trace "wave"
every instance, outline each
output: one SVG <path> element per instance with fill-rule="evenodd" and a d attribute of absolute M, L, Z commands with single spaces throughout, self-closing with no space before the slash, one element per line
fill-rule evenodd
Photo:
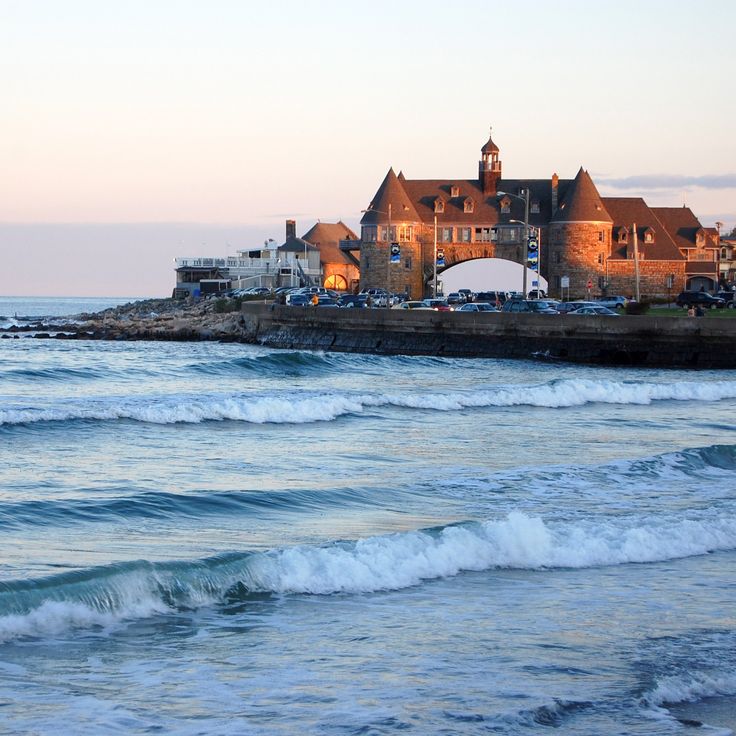
<path fill-rule="evenodd" d="M 662 561 L 704 554 L 712 551 L 736 549 L 736 517 L 702 515 L 687 519 L 655 518 L 647 519 L 545 524 L 543 520 L 514 511 L 504 519 L 462 523 L 438 528 L 371 537 L 352 542 L 338 541 L 322 546 L 300 546 L 253 553 L 234 553 L 192 562 L 170 563 L 137 562 L 79 571 L 37 580 L 0 583 L 0 641 L 55 635 L 70 629 L 113 626 L 132 619 L 204 606 L 241 602 L 256 594 L 359 594 L 402 589 L 468 571 L 499 569 L 529 569 L 576 568 Z"/>
<path fill-rule="evenodd" d="M 661 678 L 654 689 L 643 696 L 643 701 L 647 704 L 658 706 L 689 702 L 696 702 L 708 697 L 731 696 L 736 695 L 736 670 L 723 673 L 697 672 Z"/>
<path fill-rule="evenodd" d="M 0 371 L 0 377 L 5 380 L 19 380 L 25 382 L 31 380 L 46 380 L 64 382 L 71 380 L 89 380 L 109 377 L 109 373 L 98 369 L 90 368 L 52 367 L 45 368 L 17 368 Z"/>
<path fill-rule="evenodd" d="M 289 375 L 299 375 L 312 372 L 317 372 L 321 373 L 342 370 L 346 362 L 345 357 L 339 354 L 327 354 L 309 351 L 282 351 L 260 354 L 252 354 L 228 360 L 203 362 L 191 364 L 188 368 L 193 372 L 211 375 L 222 375 L 234 373 L 251 372 L 261 375 L 265 372 Z"/>
<path fill-rule="evenodd" d="M 258 510 L 295 512 L 306 509 L 322 509 L 327 505 L 360 505 L 369 503 L 368 496 L 352 489 L 257 492 L 235 491 L 196 493 L 146 492 L 109 499 L 93 499 L 71 498 L 50 501 L 34 500 L 15 502 L 0 502 L 0 528 L 17 528 L 25 526 L 62 526 L 82 521 L 86 522 L 107 521 L 122 518 L 128 520 L 132 519 L 199 518 L 205 515 L 240 513 Z"/>
<path fill-rule="evenodd" d="M 592 403 L 625 404 L 649 404 L 656 401 L 686 401 L 711 402 L 736 398 L 736 381 L 659 383 L 566 379 L 535 385 L 515 385 L 460 392 L 393 394 L 283 392 L 261 395 L 158 396 L 140 399 L 126 398 L 91 400 L 81 404 L 78 399 L 63 401 L 55 406 L 43 408 L 7 408 L 0 411 L 0 425 L 81 420 L 117 420 L 122 419 L 161 424 L 232 420 L 253 423 L 306 423 L 331 420 L 350 414 L 359 414 L 368 408 L 388 406 L 414 410 L 457 411 L 473 408 L 528 406 L 551 408 L 577 407 Z"/>

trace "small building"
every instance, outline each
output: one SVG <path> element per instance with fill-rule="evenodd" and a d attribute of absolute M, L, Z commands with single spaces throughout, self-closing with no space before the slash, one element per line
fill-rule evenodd
<path fill-rule="evenodd" d="M 336 223 L 318 222 L 301 237 L 319 249 L 322 274 L 322 286 L 339 291 L 358 291 L 360 276 L 359 261 L 353 256 L 350 250 L 351 244 L 360 242 L 358 236 L 346 225 L 341 220 Z M 347 247 L 340 246 L 347 243 Z"/>

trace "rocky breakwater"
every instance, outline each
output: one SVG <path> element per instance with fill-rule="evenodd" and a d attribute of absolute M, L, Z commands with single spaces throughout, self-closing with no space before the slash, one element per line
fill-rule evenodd
<path fill-rule="evenodd" d="M 239 311 L 219 312 L 217 300 L 205 300 L 197 302 L 183 302 L 170 299 L 154 299 L 135 302 L 90 314 L 84 313 L 50 321 L 37 320 L 0 329 L 0 336 L 67 339 L 129 340 L 226 341 L 247 341 L 243 328 L 244 321 Z"/>

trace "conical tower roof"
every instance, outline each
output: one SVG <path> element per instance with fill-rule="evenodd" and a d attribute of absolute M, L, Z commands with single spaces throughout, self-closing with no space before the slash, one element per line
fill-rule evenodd
<path fill-rule="evenodd" d="M 391 167 L 361 220 L 361 224 L 366 225 L 388 223 L 388 214 L 390 209 L 392 222 L 415 222 L 421 220 L 415 208 L 401 183 Z"/>
<path fill-rule="evenodd" d="M 600 196 L 589 174 L 581 166 L 557 211 L 550 222 L 600 222 L 613 223 L 612 219 L 604 206 Z"/>
<path fill-rule="evenodd" d="M 481 149 L 481 153 L 490 153 L 494 152 L 498 153 L 500 150 L 496 144 L 492 140 L 491 134 L 488 140 Z"/>

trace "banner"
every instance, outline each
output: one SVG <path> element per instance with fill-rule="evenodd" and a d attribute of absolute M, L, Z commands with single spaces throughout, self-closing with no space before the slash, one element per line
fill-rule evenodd
<path fill-rule="evenodd" d="M 395 242 L 391 243 L 390 250 L 390 263 L 400 263 L 400 248 L 399 243 Z"/>
<path fill-rule="evenodd" d="M 444 251 L 442 248 L 438 248 L 436 254 L 436 265 L 439 267 L 445 267 L 445 260 Z"/>
<path fill-rule="evenodd" d="M 529 236 L 527 242 L 527 267 L 532 270 L 538 272 L 539 268 L 539 246 L 537 238 L 533 236 Z"/>

